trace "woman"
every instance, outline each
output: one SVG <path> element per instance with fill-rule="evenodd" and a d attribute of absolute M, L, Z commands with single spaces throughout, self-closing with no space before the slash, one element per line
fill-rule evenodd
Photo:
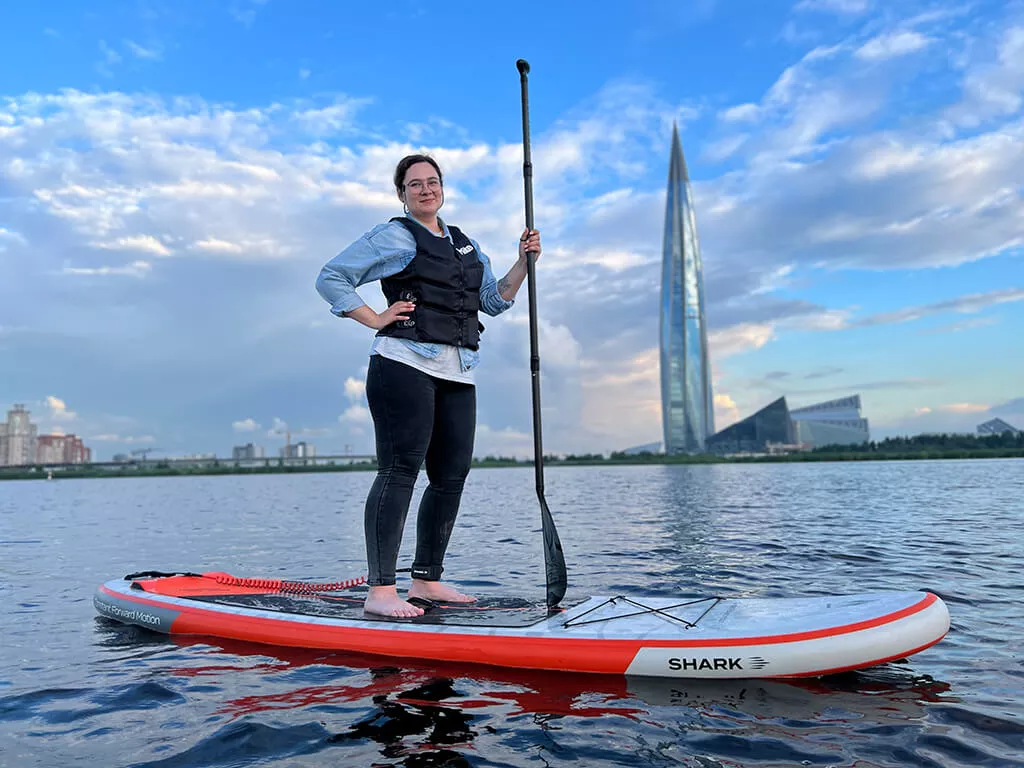
<path fill-rule="evenodd" d="M 519 259 L 504 277 L 496 282 L 488 258 L 472 240 L 437 216 L 444 201 L 442 172 L 434 158 L 420 154 L 404 157 L 397 165 L 393 184 L 407 216 L 378 225 L 324 265 L 315 287 L 338 317 L 349 317 L 378 332 L 370 351 L 366 393 L 375 428 L 378 473 L 366 501 L 364 522 L 367 552 L 369 593 L 363 607 L 369 613 L 397 617 L 421 616 L 423 610 L 398 596 L 395 576 L 397 557 L 415 480 L 424 460 L 429 481 L 418 511 L 416 548 L 408 597 L 447 602 L 472 602 L 476 600 L 442 583 L 443 560 L 472 458 L 476 417 L 474 370 L 479 358 L 480 312 L 495 316 L 508 309 L 527 274 L 527 251 L 539 256 L 541 249 L 538 231 L 524 231 L 519 242 Z M 359 298 L 356 287 L 379 279 L 389 307 L 379 315 Z"/>

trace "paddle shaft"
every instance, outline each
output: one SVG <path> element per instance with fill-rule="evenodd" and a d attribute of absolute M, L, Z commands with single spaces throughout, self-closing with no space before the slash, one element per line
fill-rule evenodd
<path fill-rule="evenodd" d="M 527 252 L 527 266 L 530 348 L 530 364 L 532 384 L 533 426 L 536 486 L 538 495 L 543 497 L 544 488 L 539 351 L 535 267 L 535 252 Z M 517 63 L 521 77 L 523 140 L 524 160 L 523 165 L 526 229 L 532 232 L 534 228 L 534 215 L 532 185 L 533 172 L 530 149 L 530 133 L 528 95 L 528 79 L 529 65 L 520 59 Z"/>
<path fill-rule="evenodd" d="M 561 601 L 567 588 L 567 578 L 563 553 L 557 530 L 544 496 L 540 377 L 535 265 L 535 253 L 527 251 L 527 270 L 530 336 L 534 451 L 536 490 L 541 509 L 547 595 L 547 605 L 552 609 Z M 531 162 L 527 74 L 530 66 L 525 60 L 519 59 L 517 65 L 521 82 L 524 162 L 523 166 L 526 226 L 528 231 L 534 231 L 534 222 L 532 183 L 533 171 Z"/>

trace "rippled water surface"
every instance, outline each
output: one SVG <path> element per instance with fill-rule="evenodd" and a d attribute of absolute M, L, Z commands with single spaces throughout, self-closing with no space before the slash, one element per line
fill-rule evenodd
<path fill-rule="evenodd" d="M 881 590 L 930 589 L 947 601 L 953 622 L 946 640 L 909 660 L 858 673 L 798 683 L 765 681 L 675 682 L 517 671 L 282 649 L 196 638 L 176 641 L 96 617 L 91 598 L 98 583 L 139 570 L 226 570 L 237 575 L 332 580 L 363 574 L 361 514 L 372 473 L 0 482 L 0 766 L 521 766 L 796 766 L 1024 766 L 1024 461 L 964 461 L 547 469 L 547 496 L 565 546 L 571 596 L 622 591 L 653 595 L 803 596 Z M 543 600 L 542 554 L 532 468 L 473 471 L 446 567 L 454 583 L 480 594 L 514 594 Z M 408 565 L 412 539 L 407 535 L 401 564 Z"/>

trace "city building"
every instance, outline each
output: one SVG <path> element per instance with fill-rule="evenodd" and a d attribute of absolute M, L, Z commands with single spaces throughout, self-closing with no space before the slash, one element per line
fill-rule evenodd
<path fill-rule="evenodd" d="M 247 460 L 260 459 L 265 457 L 265 449 L 261 446 L 257 446 L 252 443 L 248 443 L 242 446 L 234 446 L 232 450 L 232 460 Z"/>
<path fill-rule="evenodd" d="M 37 436 L 37 452 L 35 463 L 42 464 L 74 464 L 91 463 L 91 449 L 85 446 L 82 439 L 73 434 L 64 435 L 56 434 Z"/>
<path fill-rule="evenodd" d="M 713 401 L 704 306 L 702 263 L 691 188 L 677 127 L 673 126 L 668 181 L 663 249 L 660 318 L 660 364 L 664 451 L 669 454 L 704 452 L 706 439 L 714 433 Z"/>
<path fill-rule="evenodd" d="M 644 444 L 628 448 L 621 452 L 625 455 L 638 455 L 650 453 L 655 454 L 663 452 L 663 445 L 661 441 Z"/>
<path fill-rule="evenodd" d="M 861 403 L 859 394 L 811 405 L 790 411 L 785 397 L 780 397 L 754 414 L 722 430 L 707 440 L 707 451 L 719 454 L 748 453 L 767 453 L 783 451 L 807 450 L 826 445 L 858 445 L 870 441 L 868 420 L 861 417 Z"/>
<path fill-rule="evenodd" d="M 790 411 L 790 415 L 795 424 L 797 442 L 809 449 L 826 445 L 858 445 L 870 441 L 869 421 L 861 416 L 861 397 L 857 394 L 850 396 L 823 402 Z"/>
<path fill-rule="evenodd" d="M 725 454 L 750 453 L 767 453 L 775 446 L 796 447 L 796 428 L 792 419 L 785 397 L 780 397 L 752 415 L 720 431 L 706 440 L 706 449 L 708 453 Z"/>
<path fill-rule="evenodd" d="M 6 422 L 0 425 L 0 465 L 13 466 L 29 465 L 35 463 L 37 448 L 37 427 L 29 420 L 30 413 L 23 404 L 14 404 L 13 408 L 7 412 Z"/>
<path fill-rule="evenodd" d="M 300 441 L 296 443 L 288 443 L 280 449 L 280 457 L 285 458 L 312 458 L 316 456 L 316 450 L 315 446 L 304 441 Z"/>
<path fill-rule="evenodd" d="M 1008 432 L 1013 435 L 1017 435 L 1020 431 L 1002 419 L 998 418 L 994 418 L 977 426 L 977 433 L 980 435 L 1000 435 Z"/>
<path fill-rule="evenodd" d="M 6 422 L 0 422 L 0 466 L 23 466 L 37 464 L 75 464 L 91 462 L 91 450 L 83 444 L 82 439 L 73 434 L 38 434 L 37 427 L 30 419 L 30 413 L 23 404 L 15 404 L 7 413 Z"/>

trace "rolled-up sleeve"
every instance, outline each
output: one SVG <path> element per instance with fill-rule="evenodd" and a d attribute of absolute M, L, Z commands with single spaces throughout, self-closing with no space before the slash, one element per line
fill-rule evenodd
<path fill-rule="evenodd" d="M 355 241 L 327 263 L 322 269 L 316 281 L 316 290 L 331 306 L 330 311 L 340 317 L 366 304 L 356 291 L 357 287 L 378 278 L 382 259 L 373 241 L 374 230 Z"/>
<path fill-rule="evenodd" d="M 483 312 L 491 316 L 496 316 L 514 306 L 514 300 L 505 300 L 500 294 L 497 287 L 497 281 L 492 270 L 489 257 L 482 251 L 476 241 L 470 240 L 474 247 L 484 268 L 484 275 L 480 290 L 481 308 Z"/>

